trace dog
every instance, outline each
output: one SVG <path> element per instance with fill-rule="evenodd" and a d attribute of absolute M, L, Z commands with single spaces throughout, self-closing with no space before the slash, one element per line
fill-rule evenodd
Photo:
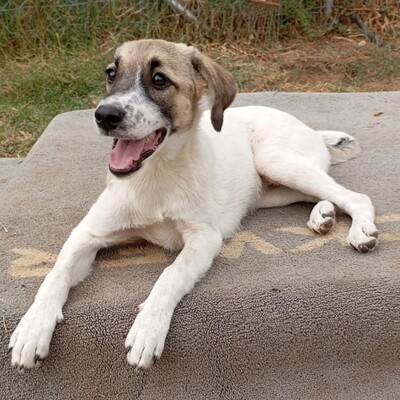
<path fill-rule="evenodd" d="M 132 237 L 139 237 L 168 249 L 181 251 L 174 262 L 163 271 L 144 303 L 139 306 L 139 312 L 126 338 L 127 362 L 136 368 L 149 368 L 162 354 L 174 309 L 181 300 L 207 272 L 221 248 L 223 240 L 233 235 L 245 215 L 259 208 L 282 206 L 297 202 L 315 202 L 307 226 L 319 234 L 327 234 L 335 222 L 335 206 L 343 210 L 353 218 L 346 242 L 361 252 L 368 252 L 377 245 L 378 232 L 374 224 L 374 208 L 368 196 L 348 190 L 334 181 L 327 173 L 331 164 L 348 160 L 358 154 L 358 144 L 353 137 L 343 132 L 314 130 L 289 114 L 272 108 L 257 106 L 229 108 L 236 94 L 236 85 L 232 75 L 194 47 L 160 40 L 139 40 L 125 43 L 117 49 L 114 62 L 106 69 L 107 94 L 95 111 L 95 123 L 100 134 L 114 139 L 109 157 L 109 173 L 106 188 L 64 244 L 54 266 L 40 287 L 32 305 L 20 321 L 10 339 L 9 349 L 12 353 L 12 365 L 22 369 L 34 368 L 48 355 L 51 338 L 57 322 L 64 320 L 62 310 L 70 289 L 87 277 L 98 250 Z"/>

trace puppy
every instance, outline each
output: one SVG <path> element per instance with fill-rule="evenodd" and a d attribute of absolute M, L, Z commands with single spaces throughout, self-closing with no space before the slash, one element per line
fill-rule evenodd
<path fill-rule="evenodd" d="M 220 250 L 223 239 L 233 235 L 245 215 L 258 208 L 280 206 L 302 201 L 316 202 L 307 225 L 318 234 L 327 234 L 335 221 L 335 205 L 353 217 L 347 240 L 359 252 L 368 252 L 376 246 L 378 233 L 374 223 L 374 209 L 368 196 L 350 191 L 334 181 L 327 173 L 331 164 L 346 160 L 356 155 L 358 148 L 354 138 L 342 132 L 313 130 L 291 115 L 271 108 L 255 106 L 227 109 L 235 97 L 236 87 L 232 75 L 193 47 L 159 40 L 141 40 L 126 43 L 117 49 L 114 62 L 106 69 L 107 94 L 94 113 L 99 133 L 114 138 L 112 150 L 109 155 L 109 174 L 107 187 L 82 221 L 73 231 L 63 247 L 53 268 L 42 284 L 33 303 L 12 334 L 9 347 L 12 352 L 12 364 L 20 368 L 30 369 L 48 355 L 51 338 L 57 322 L 63 319 L 62 309 L 71 288 L 87 277 L 98 250 L 131 237 L 140 237 L 171 250 L 181 250 L 175 261 L 163 271 L 140 310 L 125 340 L 128 363 L 137 368 L 148 368 L 162 353 L 174 310 L 182 298 L 208 270 Z M 211 111 L 202 111 L 205 97 L 210 102 Z"/>

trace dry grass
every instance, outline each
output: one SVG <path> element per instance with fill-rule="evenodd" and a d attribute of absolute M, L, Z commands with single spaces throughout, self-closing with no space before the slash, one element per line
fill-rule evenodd
<path fill-rule="evenodd" d="M 366 42 L 362 36 L 350 39 L 338 36 L 332 36 L 313 41 L 297 40 L 284 41 L 271 47 L 268 51 L 254 49 L 248 50 L 248 46 L 244 44 L 227 44 L 223 46 L 205 46 L 204 50 L 210 55 L 233 72 L 239 85 L 240 90 L 245 92 L 268 91 L 281 91 L 344 92 L 400 90 L 400 52 L 394 51 Z"/>
<path fill-rule="evenodd" d="M 400 33 L 400 5 L 398 1 L 388 0 L 359 1 L 343 2 L 348 4 L 346 5 L 339 5 L 336 9 L 334 19 L 348 22 L 348 18 L 352 18 L 355 14 L 359 15 L 367 26 L 375 33 L 382 38 L 391 40 L 394 37 L 398 37 Z M 357 34 L 358 30 L 353 24 L 353 28 L 349 31 Z"/>
<path fill-rule="evenodd" d="M 62 112 L 93 107 L 104 93 L 103 70 L 109 60 L 116 45 L 127 39 L 143 37 L 155 37 L 193 43 L 234 73 L 241 92 L 270 91 L 369 91 L 400 90 L 400 52 L 390 48 L 400 45 L 400 3 L 396 0 L 356 1 L 345 0 L 337 2 L 332 15 L 327 18 L 324 14 L 323 1 L 274 0 L 269 3 L 280 3 L 281 8 L 243 0 L 182 0 L 199 18 L 199 24 L 189 23 L 181 16 L 174 12 L 163 2 L 135 2 L 119 0 L 104 1 L 96 0 L 79 2 L 80 6 L 75 6 L 73 0 L 55 1 L 27 0 L 22 3 L 16 0 L 9 0 L 1 7 L 17 10 L 12 12 L 0 12 L 0 73 L 3 78 L 0 88 L 0 157 L 24 157 L 52 117 Z M 354 22 L 354 14 L 359 15 L 369 29 L 390 45 L 378 46 L 369 42 Z"/>

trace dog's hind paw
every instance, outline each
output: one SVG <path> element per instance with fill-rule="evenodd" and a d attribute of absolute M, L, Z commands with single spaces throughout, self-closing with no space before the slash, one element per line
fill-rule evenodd
<path fill-rule="evenodd" d="M 347 242 L 354 248 L 360 252 L 365 253 L 371 251 L 377 245 L 378 241 L 378 232 L 374 224 L 370 221 L 364 221 L 359 223 L 353 223 L 350 229 L 349 234 L 347 238 Z"/>
<path fill-rule="evenodd" d="M 334 205 L 328 201 L 324 200 L 317 203 L 314 207 L 310 215 L 310 219 L 307 223 L 307 225 L 310 229 L 319 234 L 324 235 L 328 233 L 331 229 L 336 221 Z"/>

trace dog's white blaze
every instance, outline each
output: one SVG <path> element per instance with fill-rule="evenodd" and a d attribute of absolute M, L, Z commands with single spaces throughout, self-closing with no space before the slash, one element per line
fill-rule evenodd
<path fill-rule="evenodd" d="M 167 128 L 166 123 L 158 106 L 150 101 L 146 96 L 141 83 L 141 70 L 139 67 L 132 85 L 131 89 L 118 93 L 118 92 L 102 100 L 98 105 L 113 105 L 121 108 L 126 111 L 123 124 L 127 127 L 124 131 L 126 139 L 131 139 L 135 140 L 144 138 L 158 129 L 163 128 Z"/>

